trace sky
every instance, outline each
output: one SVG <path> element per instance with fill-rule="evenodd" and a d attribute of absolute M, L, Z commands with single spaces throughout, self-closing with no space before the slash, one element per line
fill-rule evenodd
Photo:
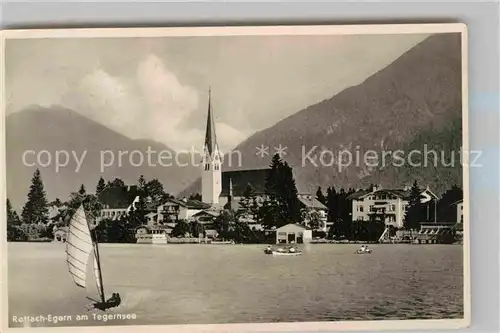
<path fill-rule="evenodd" d="M 219 145 L 224 153 L 254 133 L 264 129 L 310 105 L 331 97 L 346 88 L 358 84 L 387 65 L 428 36 L 421 34 L 397 35 L 279 36 L 112 38 L 44 39 L 10 40 L 6 41 L 6 115 L 34 105 L 46 107 L 56 105 L 68 108 L 133 139 L 146 138 L 161 142 L 178 151 L 200 146 L 204 139 L 208 98 L 208 86 L 212 91 L 212 99 Z"/>

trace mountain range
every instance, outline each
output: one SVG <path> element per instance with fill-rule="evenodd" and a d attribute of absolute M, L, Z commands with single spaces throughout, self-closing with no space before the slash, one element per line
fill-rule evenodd
<path fill-rule="evenodd" d="M 441 164 L 441 151 L 445 152 L 444 162 L 449 163 L 450 152 L 454 152 L 457 157 L 461 147 L 462 98 L 461 41 L 459 34 L 437 34 L 429 37 L 402 55 L 390 64 L 358 85 L 346 89 L 331 98 L 305 108 L 272 126 L 251 136 L 235 148 L 242 156 L 242 165 L 225 165 L 223 170 L 266 168 L 277 148 L 286 147 L 283 157 L 294 169 L 294 174 L 299 192 L 314 193 L 317 187 L 355 188 L 366 187 L 373 183 L 386 187 L 402 187 L 416 180 L 423 186 L 429 185 L 436 193 L 442 193 L 453 184 L 462 185 L 462 169 L 459 163 L 451 167 Z M 422 156 L 412 155 L 413 167 L 406 163 L 400 168 L 397 163 L 382 163 L 382 152 L 402 150 L 407 161 L 409 153 L 413 150 L 423 151 L 426 144 L 427 150 L 436 150 L 439 161 L 435 166 L 429 157 L 427 166 Z M 379 159 L 379 166 L 366 166 L 363 155 L 369 150 L 376 151 Z M 339 160 L 340 151 L 351 153 L 353 161 L 350 165 L 339 169 L 335 162 Z M 195 181 L 183 194 L 199 191 L 199 181 Z M 255 154 L 260 146 L 268 147 L 268 155 L 261 157 Z M 355 162 L 357 151 L 360 157 L 360 163 Z M 415 166 L 420 159 L 422 166 Z"/>
<path fill-rule="evenodd" d="M 347 165 L 340 170 L 336 164 L 340 152 L 350 152 L 355 160 L 357 153 L 363 160 L 363 154 L 369 150 L 376 152 L 380 158 L 382 152 L 403 150 L 405 158 L 411 150 L 429 150 L 444 151 L 448 157 L 452 151 L 459 152 L 462 143 L 461 48 L 459 34 L 437 34 L 429 37 L 402 55 L 393 62 L 358 85 L 346 89 L 332 97 L 299 111 L 264 130 L 253 134 L 234 149 L 242 155 L 242 165 L 229 165 L 226 160 L 223 170 L 229 171 L 267 167 L 277 147 L 285 147 L 283 158 L 292 166 L 299 192 L 314 192 L 317 187 L 358 188 L 374 183 L 387 187 L 398 187 L 416 180 L 422 185 L 429 185 L 438 195 L 454 184 L 462 185 L 462 169 L 458 162 L 451 167 L 438 163 L 437 167 L 431 163 L 425 167 L 395 166 L 367 166 L 363 161 Z M 138 150 L 144 153 L 148 150 L 175 152 L 164 144 L 149 140 L 133 140 L 82 116 L 78 113 L 61 107 L 46 107 L 34 106 L 6 117 L 7 194 L 16 208 L 24 203 L 35 167 L 23 165 L 22 154 L 27 150 L 56 152 L 61 150 L 74 151 L 78 157 L 87 150 L 84 161 L 79 171 L 75 172 L 77 164 L 72 158 L 67 166 L 56 172 L 53 165 L 40 169 L 49 199 L 59 198 L 63 200 L 83 183 L 92 193 L 100 176 L 108 180 L 121 177 L 126 183 L 135 183 L 142 173 L 147 179 L 157 178 L 163 183 L 166 191 L 173 194 L 186 195 L 200 191 L 199 167 L 149 166 L 145 163 L 138 167 L 131 166 L 127 154 L 122 166 L 117 165 L 118 152 Z M 115 163 L 100 172 L 101 151 L 114 151 Z M 257 147 L 269 147 L 263 157 L 257 154 Z M 417 161 L 423 157 L 415 156 Z"/>
<path fill-rule="evenodd" d="M 186 167 L 177 166 L 174 160 L 175 152 L 164 144 L 146 139 L 133 140 L 83 116 L 76 112 L 58 106 L 48 108 L 33 106 L 28 109 L 11 114 L 6 118 L 6 145 L 7 189 L 8 197 L 16 208 L 21 207 L 26 199 L 34 170 L 39 167 L 49 201 L 59 197 L 63 201 L 67 199 L 70 193 L 78 190 L 83 183 L 89 193 L 94 193 L 98 181 L 101 176 L 107 181 L 111 181 L 115 178 L 120 178 L 127 184 L 136 184 L 140 175 L 144 175 L 147 181 L 156 178 L 163 183 L 165 192 L 176 194 L 191 183 L 199 174 L 197 168 L 188 163 Z M 50 153 L 52 160 L 48 163 L 48 154 L 43 152 L 40 156 L 42 165 L 47 165 L 47 167 L 24 165 L 23 154 L 29 150 L 38 153 L 45 150 Z M 56 155 L 58 151 L 67 151 L 70 157 L 67 165 L 56 171 Z M 36 156 L 31 152 L 26 157 L 27 164 L 34 164 Z M 161 151 L 165 157 L 162 161 L 163 167 L 157 160 Z M 189 156 L 181 156 L 181 162 L 189 162 Z M 60 153 L 60 163 L 65 162 L 65 156 Z M 148 148 L 151 156 L 151 163 L 148 163 Z M 80 169 L 74 155 L 81 163 Z M 142 153 L 131 153 L 136 150 Z M 168 159 L 169 153 L 172 159 Z"/>

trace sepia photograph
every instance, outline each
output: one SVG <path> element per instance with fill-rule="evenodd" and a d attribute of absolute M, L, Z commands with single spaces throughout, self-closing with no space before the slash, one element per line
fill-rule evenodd
<path fill-rule="evenodd" d="M 396 25 L 205 27 L 24 30 L 2 31 L 4 171 L 2 198 L 5 204 L 2 247 L 4 286 L 2 323 L 7 328 L 97 327 L 175 328 L 237 331 L 250 330 L 453 328 L 468 326 L 470 318 L 468 169 L 480 163 L 482 153 L 468 150 L 467 111 L 467 36 L 464 24 L 400 24 Z"/>

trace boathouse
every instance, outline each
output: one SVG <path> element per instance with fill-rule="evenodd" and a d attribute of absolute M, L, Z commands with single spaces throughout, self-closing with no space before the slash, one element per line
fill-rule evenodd
<path fill-rule="evenodd" d="M 312 239 L 312 230 L 302 225 L 291 223 L 276 229 L 276 244 L 292 244 L 292 243 L 296 244 L 309 243 Z"/>

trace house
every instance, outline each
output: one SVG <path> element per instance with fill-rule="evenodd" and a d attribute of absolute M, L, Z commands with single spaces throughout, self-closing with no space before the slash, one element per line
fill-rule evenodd
<path fill-rule="evenodd" d="M 61 227 L 56 227 L 53 229 L 54 241 L 56 243 L 65 243 L 67 238 L 67 234 L 69 230 L 69 227 L 65 226 Z"/>
<path fill-rule="evenodd" d="M 409 203 L 410 195 L 410 188 L 406 187 L 402 189 L 384 189 L 380 187 L 374 186 L 372 191 L 364 190 L 357 191 L 347 198 L 352 201 L 352 220 L 357 220 L 368 221 L 373 218 L 383 218 L 386 225 L 391 225 L 397 228 L 403 227 L 404 217 Z M 428 187 L 421 190 L 421 202 L 427 205 L 427 216 L 428 220 L 436 220 L 436 207 L 437 197 Z"/>
<path fill-rule="evenodd" d="M 312 230 L 305 226 L 297 224 L 291 223 L 276 229 L 276 244 L 293 244 L 291 243 L 298 244 L 309 243 L 312 239 Z"/>
<path fill-rule="evenodd" d="M 193 216 L 194 215 L 204 210 L 211 208 L 211 205 L 197 200 L 193 200 L 184 198 L 179 200 L 171 198 L 161 205 L 157 207 L 157 222 L 159 223 L 176 222 L 180 220 L 185 220 L 187 221 L 192 220 Z"/>
<path fill-rule="evenodd" d="M 306 226 L 310 226 L 312 219 L 317 219 L 319 226 L 315 230 L 327 232 L 328 224 L 327 226 L 328 209 L 325 205 L 320 202 L 316 197 L 309 194 L 299 194 L 298 198 L 301 203 L 304 217 L 304 222 Z"/>
<path fill-rule="evenodd" d="M 104 219 L 117 220 L 127 215 L 133 207 L 134 208 L 139 201 L 139 192 L 137 186 L 126 186 L 124 187 L 109 187 L 105 189 L 98 195 L 98 199 L 103 207 L 101 210 L 98 220 L 100 221 Z"/>

